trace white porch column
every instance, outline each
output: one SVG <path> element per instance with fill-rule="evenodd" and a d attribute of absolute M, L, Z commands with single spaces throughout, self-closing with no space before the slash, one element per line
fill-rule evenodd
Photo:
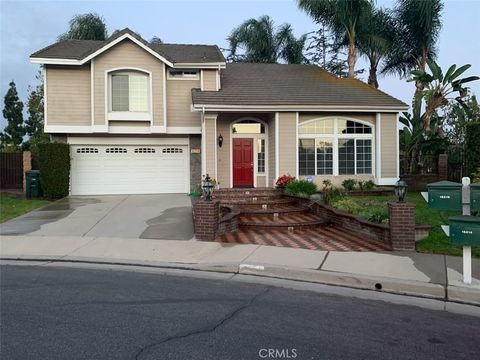
<path fill-rule="evenodd" d="M 375 132 L 375 183 L 378 184 L 380 180 L 381 176 L 381 115 L 380 113 L 376 113 Z"/>

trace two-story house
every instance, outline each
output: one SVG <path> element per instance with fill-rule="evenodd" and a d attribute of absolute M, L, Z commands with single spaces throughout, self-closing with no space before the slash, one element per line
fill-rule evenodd
<path fill-rule="evenodd" d="M 202 175 L 209 174 L 217 180 L 221 187 L 271 187 L 280 175 L 289 174 L 302 178 L 309 177 L 319 184 L 326 178 L 337 184 L 347 178 L 371 180 L 383 185 L 394 184 L 399 176 L 398 113 L 409 108 L 406 104 L 358 80 L 338 78 L 316 66 L 300 65 L 239 63 L 229 65 L 216 45 L 150 44 L 128 28 L 103 41 L 64 40 L 31 54 L 31 62 L 43 65 L 45 97 L 45 132 L 71 145 L 71 195 L 109 194 L 186 193 L 200 184 Z"/>

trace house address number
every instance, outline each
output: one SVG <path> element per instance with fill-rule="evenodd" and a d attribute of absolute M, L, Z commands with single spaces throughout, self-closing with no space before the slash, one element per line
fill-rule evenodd
<path fill-rule="evenodd" d="M 200 154 L 201 152 L 200 148 L 192 148 L 191 151 L 192 154 Z"/>

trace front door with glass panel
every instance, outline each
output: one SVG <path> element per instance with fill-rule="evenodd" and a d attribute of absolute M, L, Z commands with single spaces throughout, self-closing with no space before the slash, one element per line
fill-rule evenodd
<path fill-rule="evenodd" d="M 233 166 L 233 183 L 234 187 L 253 187 L 254 183 L 253 178 L 254 173 L 253 164 L 253 139 L 249 138 L 233 138 L 233 147 L 232 151 L 233 159 L 232 158 Z"/>

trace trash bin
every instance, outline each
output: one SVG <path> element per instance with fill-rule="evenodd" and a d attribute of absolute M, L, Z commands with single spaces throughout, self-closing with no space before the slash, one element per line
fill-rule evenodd
<path fill-rule="evenodd" d="M 42 196 L 42 192 L 40 184 L 40 177 L 39 179 L 40 171 L 38 170 L 30 170 L 26 172 L 26 198 L 30 199 L 33 198 L 38 198 Z"/>

